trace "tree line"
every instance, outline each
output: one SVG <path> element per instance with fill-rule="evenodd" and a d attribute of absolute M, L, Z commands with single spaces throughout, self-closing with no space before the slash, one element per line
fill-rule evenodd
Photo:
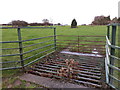
<path fill-rule="evenodd" d="M 53 26 L 53 24 L 48 21 L 50 20 L 46 19 L 41 20 L 44 22 L 42 23 L 35 23 L 37 22 L 33 23 L 29 23 L 25 21 L 21 20 L 14 20 L 12 21 L 8 24 L 1 24 L 4 25 L 10 25 L 14 27 L 20 27 L 33 26 Z M 111 20 L 110 16 L 106 16 L 100 15 L 102 16 L 95 16 L 93 21 L 92 21 L 91 25 L 106 25 L 112 23 L 120 23 L 120 17 L 118 18 L 116 17 L 112 19 Z M 76 28 L 77 27 L 77 23 L 76 19 L 73 19 L 71 23 L 71 28 Z M 54 24 L 57 25 L 61 25 L 59 22 L 58 24 Z"/>
<path fill-rule="evenodd" d="M 120 23 L 120 17 L 118 18 L 116 17 L 112 19 L 111 20 L 110 16 L 106 16 L 100 15 L 102 16 L 95 16 L 94 19 L 90 25 L 107 25 L 113 23 Z M 77 23 L 76 19 L 73 19 L 71 23 L 71 28 L 77 28 Z M 85 23 L 85 25 L 86 25 L 86 24 Z"/>
<path fill-rule="evenodd" d="M 43 23 L 36 23 L 38 22 L 33 23 L 29 23 L 25 21 L 21 20 L 14 20 L 12 21 L 8 24 L 2 24 L 5 25 L 10 25 L 14 27 L 20 27 L 33 26 L 53 26 L 53 24 L 48 22 L 50 21 L 47 19 L 43 19 L 43 21 L 42 19 Z"/>

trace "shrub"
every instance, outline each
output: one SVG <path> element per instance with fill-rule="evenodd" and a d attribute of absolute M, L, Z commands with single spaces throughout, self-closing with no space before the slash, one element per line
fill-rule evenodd
<path fill-rule="evenodd" d="M 15 27 L 24 27 L 28 25 L 29 24 L 25 21 L 15 20 L 11 22 L 12 26 Z"/>
<path fill-rule="evenodd" d="M 75 19 L 73 19 L 71 24 L 71 28 L 76 28 L 77 27 L 77 23 Z"/>

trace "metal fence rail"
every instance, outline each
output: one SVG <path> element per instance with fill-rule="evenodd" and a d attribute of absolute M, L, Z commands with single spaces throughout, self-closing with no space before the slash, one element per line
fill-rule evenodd
<path fill-rule="evenodd" d="M 6 57 L 11 56 L 9 57 L 15 56 L 19 56 L 20 58 L 20 60 L 8 61 L 4 61 L 0 62 L 0 64 L 10 64 L 10 63 L 13 65 L 9 66 L 0 68 L 0 70 L 4 70 L 13 69 L 23 68 L 23 70 L 25 66 L 27 66 L 32 63 L 37 61 L 42 58 L 52 53 L 56 50 L 56 28 L 54 27 L 23 27 L 19 28 L 16 28 L 18 33 L 18 41 L 6 41 L 0 42 L 1 44 L 5 43 L 3 44 L 7 43 L 5 44 L 10 43 L 18 43 L 18 48 L 4 48 L 0 49 L 0 50 L 4 51 L 2 50 L 19 50 L 19 53 L 14 54 L 0 55 L 0 57 Z M 40 29 L 38 28 L 49 29 L 53 29 L 53 35 L 51 36 L 42 37 L 25 40 L 22 40 L 21 33 L 21 28 L 29 28 L 27 29 L 31 28 L 33 29 L 35 28 Z M 46 37 L 46 39 L 48 38 L 51 40 L 46 40 L 42 42 L 39 42 L 37 43 L 24 46 L 23 47 L 23 42 L 27 42 L 37 40 L 45 39 Z M 27 54 L 37 50 L 43 49 L 44 48 L 46 49 L 42 51 L 37 53 L 38 54 L 35 54 L 29 57 L 23 58 L 25 54 Z M 39 44 L 44 44 L 46 45 L 44 45 L 34 49 L 29 50 L 25 52 L 23 52 L 23 48 L 24 49 L 28 47 L 36 46 L 37 45 L 41 45 Z M 40 57 L 35 59 L 31 61 L 28 61 L 27 63 L 23 63 L 26 61 L 30 59 L 35 57 L 35 56 L 39 55 L 40 55 Z M 12 29 L 12 27 L 2 27 L 5 29 Z M 15 63 L 19 63 L 22 65 L 19 65 L 15 66 Z M 41 56 L 40 54 L 42 54 L 45 53 L 47 54 Z M 44 43 L 49 43 L 51 44 L 46 44 Z M 46 52 L 51 51 L 48 53 Z"/>
<path fill-rule="evenodd" d="M 115 45 L 116 43 L 116 29 L 117 25 L 115 24 L 111 24 L 113 25 L 108 25 L 107 33 L 106 40 L 106 55 L 105 62 L 106 76 L 106 83 L 113 88 L 117 89 L 115 90 L 120 90 L 120 77 L 119 79 L 120 72 L 120 68 L 117 67 L 120 65 L 120 59 L 118 55 L 117 54 L 119 51 L 120 53 L 120 47 Z M 112 27 L 112 31 L 110 35 L 110 27 Z M 116 61 L 117 63 L 119 65 L 116 65 Z M 111 37 L 110 36 L 111 34 Z M 110 40 L 111 39 L 111 42 Z"/>
<path fill-rule="evenodd" d="M 69 49 L 69 51 L 77 52 L 82 53 L 87 53 L 92 54 L 95 49 L 98 53 L 99 54 L 103 56 L 105 55 L 105 36 L 98 36 L 94 35 L 88 36 L 90 35 L 83 35 L 85 36 L 81 35 L 57 35 L 57 47 L 60 48 L 65 49 Z"/>

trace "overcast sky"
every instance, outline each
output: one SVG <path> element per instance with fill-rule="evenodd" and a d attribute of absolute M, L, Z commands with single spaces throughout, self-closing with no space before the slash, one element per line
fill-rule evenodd
<path fill-rule="evenodd" d="M 49 19 L 50 22 L 55 23 L 68 24 L 70 25 L 72 20 L 75 18 L 77 21 L 78 25 L 83 24 L 90 24 L 93 20 L 95 16 L 105 15 L 106 16 L 110 15 L 112 20 L 113 17 L 118 17 L 118 3 L 120 0 L 0 0 L 0 7 L 1 11 L 0 16 L 0 24 L 4 23 L 8 23 L 13 20 L 23 20 L 29 22 L 27 23 L 37 22 L 41 23 L 42 21 L 42 19 Z"/>

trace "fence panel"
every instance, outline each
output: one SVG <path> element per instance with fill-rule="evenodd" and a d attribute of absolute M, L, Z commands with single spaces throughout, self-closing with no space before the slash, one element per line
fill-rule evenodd
<path fill-rule="evenodd" d="M 98 55 L 98 54 L 103 56 L 104 58 L 105 54 L 105 36 L 101 36 L 89 35 L 91 36 L 86 35 L 82 36 L 84 35 L 58 35 L 57 38 L 57 47 L 67 50 L 71 51 L 72 52 L 84 53 L 89 54 L 95 54 L 94 52 L 96 51 L 96 55 Z"/>
<path fill-rule="evenodd" d="M 120 70 L 119 65 L 120 59 L 117 53 L 119 53 L 120 51 L 120 47 L 118 46 L 116 46 L 116 42 L 118 38 L 116 38 L 116 36 L 117 24 L 111 24 L 113 25 L 109 25 L 107 26 L 108 30 L 107 28 L 108 33 L 107 31 L 106 42 L 106 55 L 105 62 L 106 76 L 106 83 L 113 88 L 116 88 L 114 89 L 119 90 L 120 88 L 120 80 L 119 76 L 120 74 Z M 112 27 L 112 30 L 110 34 L 110 31 L 110 27 Z"/>
<path fill-rule="evenodd" d="M 18 36 L 18 40 L 14 41 L 6 41 L 0 42 L 2 45 L 3 46 L 1 50 L 2 50 L 2 55 L 0 55 L 1 58 L 2 56 L 2 62 L 0 62 L 1 66 L 2 64 L 2 68 L 0 68 L 0 70 L 14 69 L 23 68 L 23 70 L 25 66 L 27 66 L 32 63 L 35 62 L 48 55 L 51 53 L 53 53 L 56 49 L 56 28 L 52 27 L 24 27 L 20 28 L 6 28 L 9 30 L 14 29 L 12 30 L 17 30 L 16 34 L 14 34 Z M 35 33 L 38 32 L 38 34 L 36 35 L 33 34 Z M 44 34 L 47 32 L 49 32 L 48 34 Z M 31 33 L 32 34 L 27 34 L 27 33 Z M 5 38 L 9 39 L 8 37 Z M 29 36 L 30 38 L 30 39 L 28 38 Z M 39 35 L 39 39 L 38 37 Z"/>

